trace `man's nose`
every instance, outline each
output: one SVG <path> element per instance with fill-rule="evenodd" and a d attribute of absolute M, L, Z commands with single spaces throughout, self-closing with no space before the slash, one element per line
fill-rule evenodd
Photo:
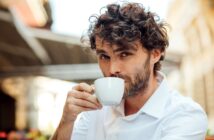
<path fill-rule="evenodd" d="M 118 75 L 119 75 L 121 71 L 119 63 L 115 62 L 117 61 L 112 61 L 110 67 L 110 76 L 113 77 L 118 77 Z"/>

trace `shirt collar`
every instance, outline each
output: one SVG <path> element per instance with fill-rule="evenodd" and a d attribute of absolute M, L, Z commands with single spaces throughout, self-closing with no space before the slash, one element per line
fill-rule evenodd
<path fill-rule="evenodd" d="M 160 118 L 163 114 L 167 100 L 169 96 L 169 88 L 167 83 L 166 78 L 164 74 L 160 72 L 158 72 L 157 80 L 158 80 L 160 84 L 153 94 L 144 105 L 140 110 L 138 113 L 145 113 L 156 118 Z"/>

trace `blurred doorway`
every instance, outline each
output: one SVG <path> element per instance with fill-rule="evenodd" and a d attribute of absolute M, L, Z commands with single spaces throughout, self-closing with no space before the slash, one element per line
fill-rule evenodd
<path fill-rule="evenodd" d="M 14 130 L 15 128 L 15 99 L 11 97 L 5 93 L 0 89 L 0 130 L 4 130 L 5 131 L 10 130 Z"/>

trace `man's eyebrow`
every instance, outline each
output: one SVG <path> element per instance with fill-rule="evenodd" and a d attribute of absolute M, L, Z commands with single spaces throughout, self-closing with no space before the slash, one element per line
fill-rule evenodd
<path fill-rule="evenodd" d="M 97 49 L 96 52 L 98 54 L 107 53 L 105 51 L 101 49 Z"/>
<path fill-rule="evenodd" d="M 119 47 L 113 50 L 114 53 L 124 51 L 137 51 L 137 48 L 132 46 L 127 47 L 129 46 L 125 47 Z"/>

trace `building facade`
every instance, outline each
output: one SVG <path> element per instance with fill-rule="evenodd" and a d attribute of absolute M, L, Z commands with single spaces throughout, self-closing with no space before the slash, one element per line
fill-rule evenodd
<path fill-rule="evenodd" d="M 209 121 L 209 129 L 214 130 L 214 58 L 214 19 L 214 0 L 174 0 L 171 4 L 168 13 L 167 20 L 171 27 L 170 30 L 170 50 L 182 56 L 180 60 L 180 64 L 179 69 L 175 73 L 180 76 L 177 76 L 176 80 L 173 79 L 174 75 L 169 75 L 169 79 L 171 78 L 173 82 L 180 89 L 184 95 L 191 97 L 202 106 L 208 115 Z"/>

